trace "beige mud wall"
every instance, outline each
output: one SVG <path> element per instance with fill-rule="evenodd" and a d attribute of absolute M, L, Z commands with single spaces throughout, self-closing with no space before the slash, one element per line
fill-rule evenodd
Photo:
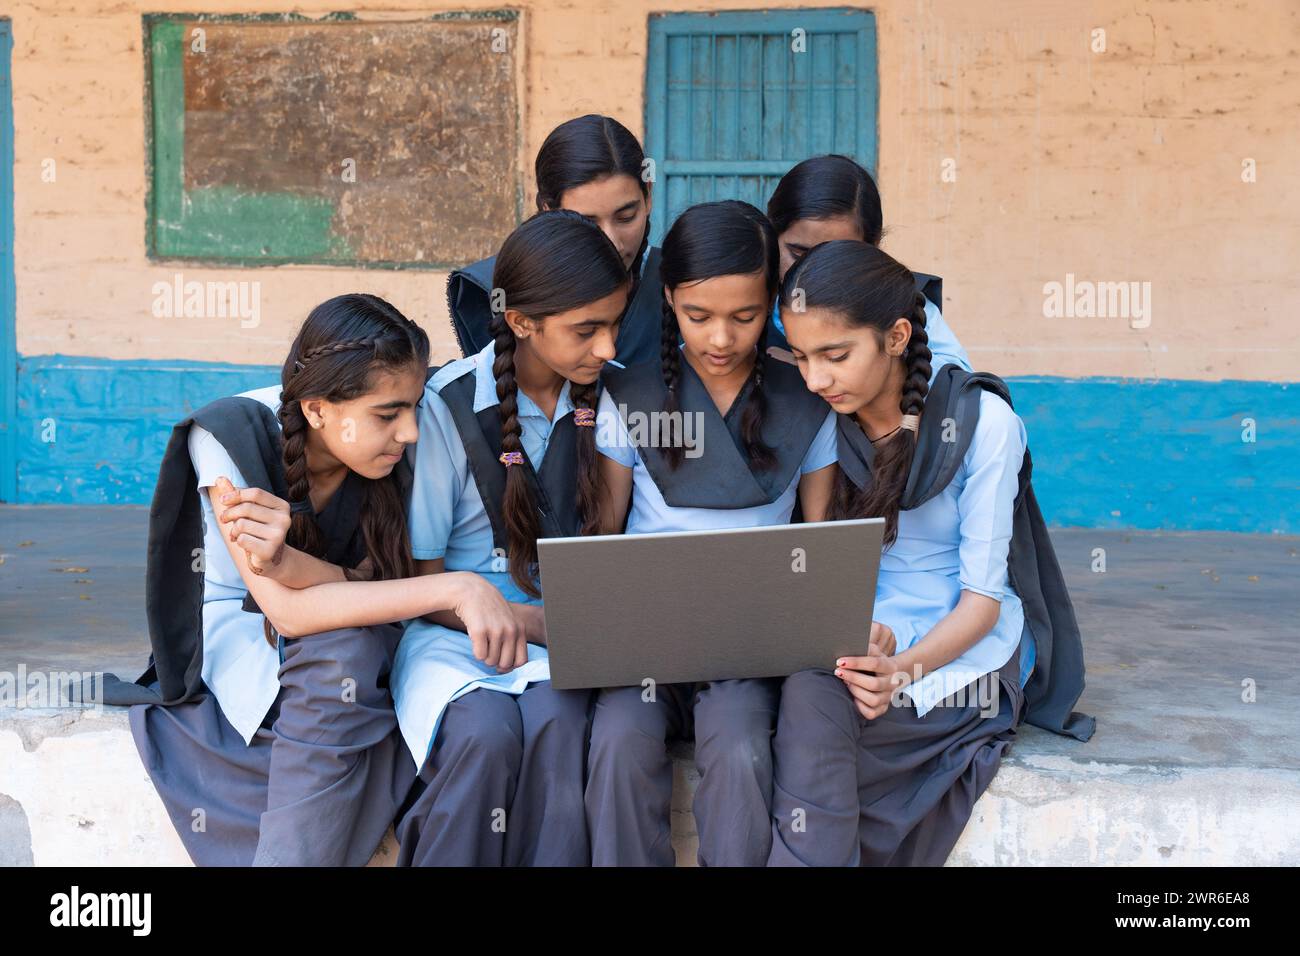
<path fill-rule="evenodd" d="M 946 313 L 977 365 L 1004 374 L 1295 380 L 1300 348 L 1300 188 L 1300 5 L 1293 0 L 1119 2 L 883 0 L 877 4 L 880 161 L 888 250 L 910 265 L 945 276 Z M 444 303 L 445 273 L 296 266 L 215 270 L 147 260 L 145 246 L 146 156 L 142 12 L 256 13 L 353 11 L 362 16 L 407 18 L 441 11 L 506 6 L 478 0 L 450 4 L 358 1 L 332 4 L 66 1 L 9 4 L 13 28 L 17 330 L 19 353 L 278 363 L 297 323 L 320 299 L 346 291 L 373 291 L 392 301 L 429 331 L 439 360 L 455 354 Z M 520 73 L 527 208 L 532 206 L 531 157 L 552 126 L 582 112 L 609 112 L 641 135 L 648 12 L 758 8 L 758 4 L 723 0 L 702 4 L 539 0 L 514 5 L 523 12 Z M 181 272 L 186 279 L 260 281 L 262 324 L 243 330 L 235 320 L 154 319 L 151 288 Z M 1151 282 L 1151 325 L 1135 330 L 1126 318 L 1043 318 L 1043 285 L 1078 280 Z M 47 159 L 55 160 L 56 182 L 41 182 Z M 1094 52 L 1096 29 L 1105 30 L 1105 50 Z M 1251 159 L 1255 182 L 1242 181 Z"/>

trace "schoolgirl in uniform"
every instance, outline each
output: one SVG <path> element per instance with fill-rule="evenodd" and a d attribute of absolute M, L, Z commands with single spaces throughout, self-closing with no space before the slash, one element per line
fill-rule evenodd
<path fill-rule="evenodd" d="M 645 158 L 640 142 L 620 123 L 611 117 L 589 114 L 566 121 L 550 133 L 537 153 L 535 167 L 537 211 L 567 209 L 580 213 L 595 222 L 617 248 L 631 282 L 626 311 L 621 321 L 616 342 L 617 360 L 625 366 L 649 360 L 659 353 L 661 292 L 658 249 L 648 244 L 652 203 L 651 183 L 643 178 Z M 495 259 L 489 258 L 453 272 L 448 279 L 448 307 L 463 355 L 471 356 L 481 351 L 492 338 L 489 296 Z"/>
<path fill-rule="evenodd" d="M 879 246 L 884 228 L 880 194 L 869 172 L 849 157 L 833 154 L 809 158 L 795 165 L 783 176 L 768 202 L 767 213 L 779 237 L 781 277 L 785 277 L 792 264 L 818 243 L 839 239 L 855 239 Z M 924 273 L 913 273 L 917 290 L 924 295 L 927 327 L 934 371 L 950 363 L 970 371 L 969 358 L 942 316 L 942 278 Z M 770 345 L 783 349 L 788 348 L 779 299 L 773 309 Z"/>
<path fill-rule="evenodd" d="M 151 512 L 146 607 L 154 652 L 150 670 L 134 685 L 117 682 L 109 702 L 132 703 L 130 725 L 142 759 L 191 857 L 200 865 L 362 865 L 370 858 L 415 777 L 400 741 L 388 684 L 401 627 L 386 622 L 439 608 L 456 608 L 491 635 L 512 618 L 494 588 L 468 574 L 444 581 L 412 578 L 403 493 L 410 477 L 402 453 L 417 438 L 415 408 L 424 387 L 429 342 L 421 329 L 386 302 L 372 295 L 342 295 L 316 306 L 298 333 L 283 366 L 281 385 L 213 402 L 175 427 L 163 462 Z"/>
<path fill-rule="evenodd" d="M 815 521 L 825 512 L 834 476 L 833 415 L 820 399 L 806 391 L 795 367 L 765 354 L 767 319 L 777 286 L 778 257 L 775 232 L 762 213 L 745 202 L 729 201 L 692 206 L 679 217 L 665 239 L 661 269 L 664 287 L 661 360 L 607 373 L 598 417 L 604 531 L 638 533 L 766 526 L 788 523 L 798 495 L 806 515 Z M 671 764 L 666 740 L 694 734 L 701 781 L 693 804 L 700 837 L 699 862 L 705 865 L 755 865 L 766 861 L 770 841 L 771 743 L 780 681 L 748 680 L 601 689 L 594 709 L 586 803 L 595 865 L 673 865 L 670 837 Z M 635 447 L 628 431 L 631 418 L 665 413 L 695 416 L 703 423 L 701 444 L 691 450 L 649 438 Z"/>
<path fill-rule="evenodd" d="M 495 644 L 471 640 L 453 614 L 410 622 L 398 650 L 392 687 L 401 729 L 420 772 L 419 795 L 397 824 L 401 864 L 466 865 L 585 865 L 590 861 L 583 795 L 590 692 L 554 690 L 550 685 L 543 616 L 535 568 L 537 538 L 576 534 L 594 528 L 598 511 L 594 425 L 598 378 L 603 364 L 614 358 L 617 324 L 625 306 L 630 280 L 617 249 L 590 218 L 563 209 L 536 214 L 508 236 L 496 258 L 491 283 L 501 296 L 493 317 L 493 338 L 478 354 L 446 365 L 429 380 L 421 410 L 410 525 L 414 557 L 422 574 L 464 569 L 482 574 L 499 588 L 518 620 L 518 632 Z"/>
<path fill-rule="evenodd" d="M 1029 696 L 1030 719 L 1055 731 L 1084 739 L 1092 733 L 1092 719 L 1069 711 L 1082 689 L 1083 670 L 1077 623 L 1029 484 L 1025 429 L 1001 380 L 947 365 L 933 377 L 924 302 L 910 271 L 871 244 L 841 239 L 817 245 L 793 265 L 781 289 L 788 340 L 808 387 L 836 410 L 840 472 L 830 510 L 830 518 L 884 517 L 887 529 L 875 605 L 872 647 L 825 670 L 802 671 L 784 681 L 775 744 L 772 865 L 942 865 L 961 833 L 975 802 L 987 787 L 1025 714 L 1027 681 L 1037 658 L 1045 663 Z"/>

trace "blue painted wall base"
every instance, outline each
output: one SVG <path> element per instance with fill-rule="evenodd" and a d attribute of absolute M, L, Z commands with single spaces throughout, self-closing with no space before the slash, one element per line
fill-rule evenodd
<path fill-rule="evenodd" d="M 1279 533 L 1300 533 L 1300 383 L 1085 378 L 1024 377 L 1008 379 L 1016 409 L 1025 422 L 1034 463 L 1033 484 L 1049 524 L 1091 527 Z"/>
<path fill-rule="evenodd" d="M 19 362 L 17 411 L 18 501 L 25 503 L 108 504 L 149 503 L 172 426 L 185 416 L 217 398 L 279 382 L 279 367 L 165 360 L 117 360 L 53 355 L 22 357 Z"/>
<path fill-rule="evenodd" d="M 1300 533 L 1300 383 L 1023 377 L 1009 379 L 1018 412 L 1026 422 L 1035 465 L 1033 480 L 1047 520 L 1053 525 L 1122 528 Z M 54 355 L 21 357 L 18 370 L 17 501 L 28 503 L 148 503 L 172 424 L 217 397 L 278 383 L 279 367 L 181 361 L 122 361 Z"/>

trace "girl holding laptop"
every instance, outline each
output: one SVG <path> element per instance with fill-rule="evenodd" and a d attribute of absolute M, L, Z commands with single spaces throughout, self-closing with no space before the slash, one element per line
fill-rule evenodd
<path fill-rule="evenodd" d="M 800 672 L 784 680 L 774 749 L 775 774 L 770 865 L 941 865 L 958 840 L 975 802 L 988 786 L 1026 713 L 1026 691 L 1039 643 L 1044 664 L 1029 695 L 1029 718 L 1057 732 L 1087 739 L 1092 719 L 1068 712 L 1082 688 L 1082 660 L 1073 613 L 1030 486 L 1025 429 L 1000 378 L 947 364 L 935 374 L 927 336 L 927 306 L 910 271 L 867 241 L 837 240 L 816 245 L 791 267 L 781 289 L 781 310 L 791 350 L 808 387 L 835 410 L 840 470 L 828 513 L 831 519 L 884 517 L 886 531 L 875 605 L 874 645 L 863 656 L 842 658 L 831 669 Z"/>

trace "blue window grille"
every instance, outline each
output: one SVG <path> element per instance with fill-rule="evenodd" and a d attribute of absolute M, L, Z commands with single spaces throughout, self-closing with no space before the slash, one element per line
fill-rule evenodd
<path fill-rule="evenodd" d="M 876 173 L 878 92 L 874 14 L 863 9 L 825 8 L 716 13 L 660 14 L 650 16 L 646 91 L 645 153 L 656 162 L 651 240 L 658 243 L 675 217 L 691 204 L 729 198 L 742 199 L 762 209 L 781 176 L 803 158 L 833 152 L 849 155 Z"/>

